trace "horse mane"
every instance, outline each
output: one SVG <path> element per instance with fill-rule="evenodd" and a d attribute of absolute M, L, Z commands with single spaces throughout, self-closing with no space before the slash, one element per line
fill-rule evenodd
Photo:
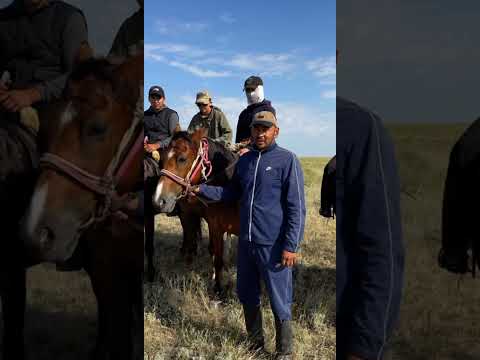
<path fill-rule="evenodd" d="M 69 80 L 78 81 L 82 80 L 90 76 L 92 76 L 97 79 L 105 81 L 109 83 L 113 84 L 115 79 L 113 71 L 116 66 L 111 63 L 105 58 L 93 58 L 82 62 L 75 66 L 69 77 Z"/>
<path fill-rule="evenodd" d="M 171 141 L 182 139 L 186 141 L 191 144 L 193 144 L 193 142 L 190 134 L 186 131 L 179 131 L 173 134 Z"/>

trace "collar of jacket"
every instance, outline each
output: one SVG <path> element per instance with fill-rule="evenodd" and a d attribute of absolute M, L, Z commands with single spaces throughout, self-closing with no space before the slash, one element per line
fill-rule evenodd
<path fill-rule="evenodd" d="M 261 151 L 257 149 L 255 145 L 254 145 L 253 149 L 258 152 L 263 153 L 261 154 L 267 153 L 275 149 L 278 145 L 277 146 L 276 141 L 274 141 L 271 145 L 263 150 L 261 150 Z"/>
<path fill-rule="evenodd" d="M 167 106 L 165 106 L 161 109 L 159 111 L 155 111 L 152 107 L 151 105 L 147 111 L 148 112 L 152 114 L 159 114 L 166 109 L 167 109 Z"/>

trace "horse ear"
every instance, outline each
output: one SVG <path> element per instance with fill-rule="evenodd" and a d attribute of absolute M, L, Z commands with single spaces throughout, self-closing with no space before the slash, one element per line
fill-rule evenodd
<path fill-rule="evenodd" d="M 202 138 L 206 137 L 207 133 L 207 129 L 205 128 L 198 128 L 191 134 L 191 138 L 194 145 L 198 147 Z"/>
<path fill-rule="evenodd" d="M 114 91 L 121 101 L 126 103 L 135 108 L 137 102 L 144 90 L 140 88 L 143 86 L 144 65 L 143 53 L 140 54 L 128 59 L 117 67 L 114 72 Z"/>
<path fill-rule="evenodd" d="M 83 41 L 85 42 L 82 42 L 75 56 L 74 61 L 74 67 L 88 60 L 93 58 L 94 54 L 93 50 L 88 43 L 89 42 Z"/>

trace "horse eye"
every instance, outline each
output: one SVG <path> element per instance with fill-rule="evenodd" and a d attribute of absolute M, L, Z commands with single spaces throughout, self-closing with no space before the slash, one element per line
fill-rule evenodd
<path fill-rule="evenodd" d="M 90 125 L 87 128 L 86 132 L 87 136 L 100 136 L 105 134 L 107 130 L 107 128 L 106 124 L 102 122 L 97 121 L 95 122 L 94 122 Z"/>
<path fill-rule="evenodd" d="M 184 157 L 181 157 L 177 158 L 177 160 L 179 164 L 183 164 L 186 163 L 187 159 Z"/>

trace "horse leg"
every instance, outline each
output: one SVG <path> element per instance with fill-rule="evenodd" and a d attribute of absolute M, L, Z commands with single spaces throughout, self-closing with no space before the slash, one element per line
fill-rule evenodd
<path fill-rule="evenodd" d="M 144 357 L 144 323 L 143 310 L 144 312 L 143 303 L 143 286 L 142 275 L 141 273 L 136 276 L 133 276 L 130 291 L 132 302 L 132 326 L 133 360 L 142 360 Z"/>
<path fill-rule="evenodd" d="M 137 330 L 132 328 L 133 323 L 132 298 L 128 292 L 128 286 L 129 280 L 128 276 L 121 276 L 108 271 L 104 268 L 97 267 L 89 271 L 92 287 L 96 296 L 98 309 L 98 332 L 96 346 L 92 358 L 95 360 L 132 360 L 133 345 L 133 338 L 131 332 Z"/>
<path fill-rule="evenodd" d="M 7 270 L 2 270 L 0 285 L 1 289 L 0 293 L 2 301 L 2 311 L 4 322 L 3 347 L 3 360 L 10 360 L 24 359 L 24 325 L 26 298 L 26 273 L 25 269 L 17 264 L 15 268 Z"/>
<path fill-rule="evenodd" d="M 144 185 L 145 192 L 144 213 L 145 241 L 145 251 L 147 258 L 147 281 L 153 282 L 155 277 L 154 257 L 155 249 L 154 245 L 155 227 L 155 213 L 152 202 L 153 190 L 155 187 L 156 182 L 156 178 L 148 178 Z"/>
<path fill-rule="evenodd" d="M 113 293 L 109 300 L 108 317 L 108 344 L 110 359 L 121 360 L 131 360 L 133 357 L 133 336 L 132 332 L 136 330 L 133 327 L 133 306 L 132 297 L 129 293 L 129 281 L 128 276 L 120 276 L 116 275 L 114 280 L 115 284 Z"/>
<path fill-rule="evenodd" d="M 147 258 L 147 279 L 149 282 L 153 282 L 155 278 L 155 272 L 154 261 L 153 263 L 155 249 L 154 246 L 154 219 L 153 208 L 151 212 L 150 209 L 145 215 L 145 250 Z"/>
<path fill-rule="evenodd" d="M 219 229 L 214 226 L 209 225 L 209 229 L 210 241 L 213 246 L 213 254 L 214 276 L 215 283 L 214 288 L 214 292 L 218 295 L 222 294 L 223 286 L 223 272 L 222 272 L 224 264 L 223 257 L 223 231 Z"/>
<path fill-rule="evenodd" d="M 181 250 L 181 253 L 185 256 L 186 262 L 189 266 L 193 262 L 193 258 L 197 253 L 197 245 L 200 240 L 201 242 L 201 227 L 200 218 L 194 213 L 185 211 L 181 211 L 180 215 L 179 215 L 183 230 L 183 242 Z"/>
<path fill-rule="evenodd" d="M 107 332 L 108 319 L 107 314 L 107 306 L 103 303 L 102 298 L 97 296 L 97 317 L 98 321 L 97 328 L 97 337 L 95 347 L 93 351 L 92 358 L 94 360 L 100 360 L 107 359 L 108 357 L 107 340 L 106 336 Z"/>

